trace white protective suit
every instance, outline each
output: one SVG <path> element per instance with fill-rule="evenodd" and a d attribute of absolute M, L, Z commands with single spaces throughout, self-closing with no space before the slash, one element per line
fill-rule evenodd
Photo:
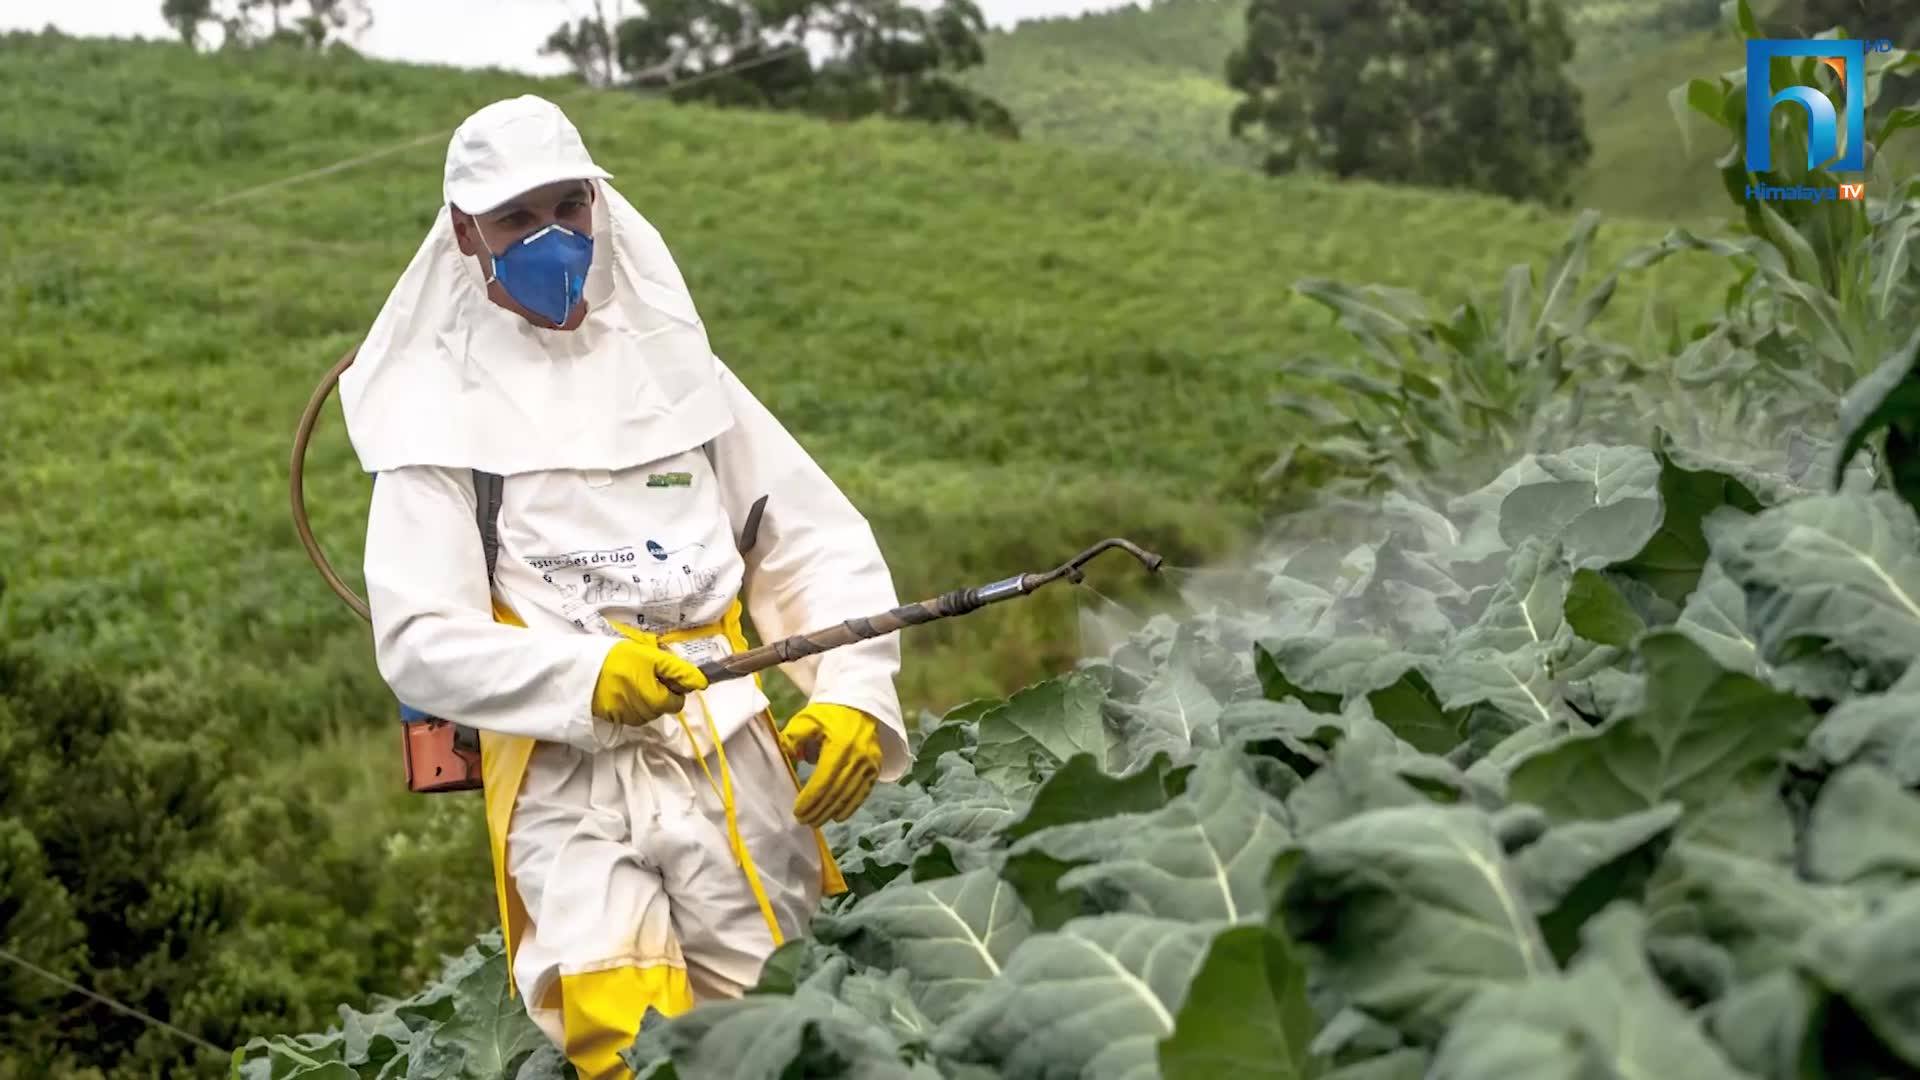
<path fill-rule="evenodd" d="M 732 853 L 717 778 L 731 783 L 739 830 L 783 934 L 802 933 L 826 883 L 838 882 L 816 831 L 794 821 L 795 781 L 772 734 L 767 699 L 754 678 L 725 681 L 689 695 L 683 716 L 627 728 L 597 719 L 588 708 L 604 656 L 619 639 L 607 619 L 666 634 L 666 645 L 697 663 L 740 647 L 741 639 L 720 630 L 744 607 L 764 642 L 886 610 L 899 603 L 870 526 L 802 447 L 710 350 L 690 297 L 657 232 L 602 179 L 597 179 L 588 318 L 575 332 L 541 330 L 485 299 L 475 260 L 459 255 L 445 207 L 340 385 L 350 435 L 364 467 L 376 474 L 364 561 L 379 671 L 403 703 L 482 731 L 490 828 L 514 984 L 535 1020 L 561 1045 L 556 986 L 561 977 L 616 967 L 684 969 L 696 996 L 734 995 L 753 983 L 775 942 L 748 876 Z M 808 657 L 783 669 L 811 700 L 854 707 L 878 719 L 884 781 L 903 775 L 910 755 L 895 688 L 899 643 L 890 635 Z M 474 467 L 504 475 L 496 576 L 490 589 L 475 517 Z M 750 505 L 767 495 L 755 545 L 743 556 L 736 547 Z M 671 631 L 703 625 L 712 633 L 676 642 Z M 453 178 L 464 137 L 456 133 L 447 171 Z M 501 608 L 525 626 L 496 620 Z"/>

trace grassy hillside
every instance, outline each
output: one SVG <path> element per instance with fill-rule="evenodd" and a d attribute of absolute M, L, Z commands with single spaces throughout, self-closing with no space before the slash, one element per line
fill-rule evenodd
<path fill-rule="evenodd" d="M 1224 82 L 1225 59 L 1244 35 L 1244 0 L 1164 0 L 1151 7 L 1129 7 L 1078 16 L 1028 21 L 986 38 L 987 64 L 968 75 L 970 84 L 1007 105 L 1019 119 L 1024 137 L 1115 150 L 1156 160 L 1252 167 L 1258 155 L 1228 134 L 1228 115 L 1238 97 Z"/>
<path fill-rule="evenodd" d="M 318 372 L 356 339 L 420 238 L 438 195 L 442 132 L 484 100 L 529 89 L 564 97 L 595 148 L 674 246 L 722 352 L 853 492 L 895 549 L 902 592 L 914 594 L 1056 558 L 1088 536 L 1128 530 L 1187 555 L 1213 549 L 1245 509 L 1234 493 L 1263 449 L 1264 394 L 1287 359 L 1339 340 L 1287 286 L 1307 275 L 1391 282 L 1443 296 L 1495 280 L 1507 262 L 1543 253 L 1560 238 L 1563 219 L 1502 204 L 1355 185 L 1285 183 L 927 130 L 684 109 L 514 77 L 288 57 L 195 58 L 173 48 L 14 39 L 7 45 L 7 92 L 8 292 L 16 319 L 1 356 L 11 460 L 0 494 L 28 512 L 5 519 L 11 623 L 127 674 L 158 665 L 223 678 L 265 656 L 276 681 L 286 652 L 361 669 L 359 626 L 324 590 L 288 537 L 283 492 L 287 431 Z M 338 430 L 330 426 L 314 449 L 310 482 L 317 526 L 343 567 L 354 568 L 365 485 Z M 424 134 L 435 137 L 362 166 L 230 202 L 219 197 Z M 1015 678 L 1061 658 L 1019 642 L 987 666 Z M 128 614 L 127 606 L 170 608 L 185 642 L 156 640 Z M 1001 639 L 1030 613 L 1001 608 L 978 618 Z M 964 693 L 985 687 L 918 672 L 914 689 Z"/>
<path fill-rule="evenodd" d="M 245 868 L 273 890 L 203 917 L 231 945 L 228 964 L 266 988 L 241 1011 L 211 992 L 148 1002 L 184 1024 L 203 1014 L 237 1025 L 315 1026 L 336 1002 L 417 984 L 433 957 L 491 921 L 477 803 L 401 793 L 393 705 L 375 673 L 364 626 L 327 592 L 293 539 L 286 502 L 288 436 L 315 379 L 371 321 L 435 212 L 446 132 L 481 103 L 531 89 L 563 101 L 600 159 L 673 245 L 721 353 L 844 486 L 875 524 L 904 596 L 917 597 L 1053 564 L 1095 539 L 1124 534 L 1188 565 L 1230 549 L 1256 511 L 1248 481 L 1279 441 L 1266 399 L 1294 357 L 1347 347 L 1345 337 L 1288 287 L 1305 276 L 1400 284 L 1442 299 L 1496 287 L 1508 263 L 1543 257 L 1565 234 L 1567 219 L 1489 199 L 1290 181 L 910 126 L 850 125 L 671 106 L 548 80 L 266 52 L 201 58 L 178 47 L 15 35 L 0 40 L 0 285 L 9 331 L 1 340 L 0 635 L 126 687 L 147 723 L 220 744 L 228 780 L 212 866 Z M 910 712 L 1016 687 L 1077 657 L 1072 589 L 908 633 L 902 690 Z M 309 505 L 336 563 L 356 579 L 367 490 L 333 411 L 310 457 Z M 1100 565 L 1089 583 L 1110 594 L 1138 589 L 1138 572 Z M 1700 292 L 1678 263 L 1651 283 L 1673 298 Z M 1653 234 L 1639 226 L 1605 233 L 1602 255 L 1616 255 Z M 322 915 L 354 928 L 351 942 L 316 927 Z M 421 853 L 455 852 L 454 870 Z"/>
<path fill-rule="evenodd" d="M 1667 100 L 1672 87 L 1689 77 L 1736 69 L 1744 62 L 1742 43 L 1721 33 L 1694 33 L 1618 52 L 1615 63 L 1592 62 L 1581 70 L 1585 117 L 1594 150 L 1577 194 L 1579 203 L 1626 213 L 1681 220 L 1724 215 L 1730 209 L 1714 162 L 1726 151 L 1726 136 L 1701 117 L 1689 121 L 1690 146 Z"/>

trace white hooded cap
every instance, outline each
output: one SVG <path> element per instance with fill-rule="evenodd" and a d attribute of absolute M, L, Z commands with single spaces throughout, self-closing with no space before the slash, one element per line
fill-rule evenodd
<path fill-rule="evenodd" d="M 594 163 L 577 129 L 555 104 L 530 94 L 489 104 L 468 118 L 455 130 L 448 151 L 445 169 L 445 200 L 469 214 L 483 214 L 523 192 L 562 180 L 612 179 L 612 175 Z"/>
<path fill-rule="evenodd" d="M 659 234 L 606 180 L 611 175 L 592 162 L 575 128 L 554 104 L 529 95 L 488 105 L 460 124 L 449 146 L 445 175 L 446 201 L 482 212 L 532 188 L 564 179 L 586 179 L 598 189 L 592 212 L 594 252 L 585 287 L 590 314 L 573 332 L 538 328 L 488 300 L 478 259 L 460 254 L 446 204 L 376 318 L 339 386 L 350 439 L 365 471 L 376 472 L 411 465 L 475 468 L 504 475 L 554 469 L 624 469 L 703 445 L 733 424 L 704 328 L 673 258 Z"/>

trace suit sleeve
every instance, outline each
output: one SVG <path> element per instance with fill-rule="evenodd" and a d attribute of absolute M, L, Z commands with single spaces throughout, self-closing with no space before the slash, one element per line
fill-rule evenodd
<path fill-rule="evenodd" d="M 401 702 L 428 713 L 479 729 L 596 749 L 591 701 L 601 664 L 617 640 L 595 635 L 536 631 L 495 621 L 475 512 L 476 498 L 469 472 L 436 467 L 408 466 L 378 473 L 373 487 L 364 564 L 378 670 Z"/>
<path fill-rule="evenodd" d="M 888 566 L 867 520 L 787 430 L 724 364 L 716 362 L 735 423 L 709 445 L 723 501 L 737 538 L 754 501 L 768 495 L 753 548 L 746 552 L 747 582 L 743 602 L 764 643 L 888 610 L 899 604 Z M 850 644 L 789 663 L 783 669 L 811 702 L 838 704 L 858 709 L 878 719 L 882 753 L 880 780 L 898 780 L 912 762 L 895 681 L 902 663 L 898 633 Z"/>

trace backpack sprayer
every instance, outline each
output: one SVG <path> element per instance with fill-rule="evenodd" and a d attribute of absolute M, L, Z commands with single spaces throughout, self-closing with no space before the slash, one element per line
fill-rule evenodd
<path fill-rule="evenodd" d="M 1109 538 L 1092 546 L 1056 568 L 1042 573 L 1025 573 L 980 586 L 957 589 L 937 597 L 780 640 L 698 665 L 710 684 L 749 676 L 774 666 L 934 620 L 966 614 L 990 604 L 1028 594 L 1061 577 L 1079 584 L 1086 563 L 1109 548 L 1123 550 L 1157 573 L 1164 559 L 1125 539 Z M 400 703 L 403 756 L 409 789 L 424 793 L 480 789 L 482 755 L 476 730 L 430 715 Z M 290 465 L 291 506 L 296 531 L 310 559 L 333 592 L 363 619 L 371 622 L 370 607 L 336 573 L 315 539 L 305 510 L 303 478 L 306 449 L 325 400 L 358 352 L 350 349 L 323 377 L 302 413 L 295 432 Z M 491 498 L 484 497 L 478 526 L 488 544 L 498 544 L 490 515 L 499 511 L 499 477 L 476 473 L 477 489 L 491 480 Z"/>

